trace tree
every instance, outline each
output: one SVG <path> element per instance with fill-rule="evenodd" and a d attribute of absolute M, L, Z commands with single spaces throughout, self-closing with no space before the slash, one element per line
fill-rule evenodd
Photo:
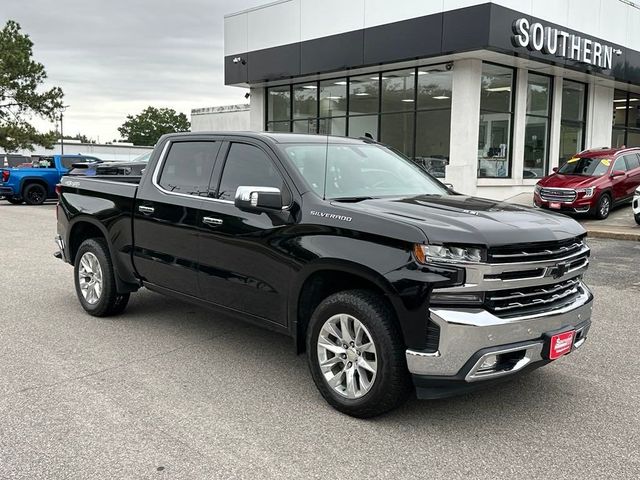
<path fill-rule="evenodd" d="M 82 143 L 87 144 L 95 144 L 96 142 L 95 140 L 83 134 L 79 133 L 75 134 L 77 135 L 72 136 L 68 135 L 64 135 L 63 138 L 66 140 L 78 140 Z"/>
<path fill-rule="evenodd" d="M 42 92 L 37 90 L 47 77 L 44 66 L 32 59 L 32 50 L 33 44 L 28 35 L 21 33 L 20 25 L 10 19 L 0 31 L 0 148 L 8 152 L 23 149 L 33 150 L 33 144 L 50 148 L 57 139 L 56 132 L 39 133 L 29 122 L 34 115 L 53 121 L 62 106 L 63 91 L 57 86 Z"/>
<path fill-rule="evenodd" d="M 167 108 L 157 108 L 150 106 L 136 116 L 128 115 L 124 124 L 117 129 L 125 140 L 136 145 L 153 146 L 163 134 L 171 133 L 189 131 L 190 127 L 190 123 L 184 113 L 177 113 L 175 110 Z"/>

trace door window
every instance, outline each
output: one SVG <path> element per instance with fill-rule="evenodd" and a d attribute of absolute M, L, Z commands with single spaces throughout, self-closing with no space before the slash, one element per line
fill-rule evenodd
<path fill-rule="evenodd" d="M 615 160 L 612 172 L 617 170 L 622 171 L 627 171 L 627 167 L 625 162 L 624 157 L 620 157 Z"/>
<path fill-rule="evenodd" d="M 162 189 L 172 192 L 193 195 L 202 195 L 206 194 L 218 145 L 212 141 L 201 141 L 199 142 L 176 142 L 171 145 L 169 152 L 162 168 L 158 183 Z"/>
<path fill-rule="evenodd" d="M 630 155 L 626 155 L 625 158 L 627 164 L 628 170 L 632 170 L 637 168 L 640 167 L 640 162 L 639 158 L 637 154 L 632 154 Z"/>
<path fill-rule="evenodd" d="M 220 182 L 217 198 L 230 201 L 234 200 L 236 191 L 239 186 L 270 187 L 278 188 L 282 193 L 284 205 L 288 205 L 292 199 L 282 177 L 267 154 L 257 146 L 239 143 L 233 143 L 230 148 Z"/>

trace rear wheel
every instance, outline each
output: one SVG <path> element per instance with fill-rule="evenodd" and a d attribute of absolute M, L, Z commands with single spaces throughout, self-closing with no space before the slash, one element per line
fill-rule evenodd
<path fill-rule="evenodd" d="M 611 196 L 607 193 L 603 193 L 599 199 L 595 209 L 594 214 L 597 219 L 606 219 L 609 215 L 611 208 Z"/>
<path fill-rule="evenodd" d="M 91 315 L 101 317 L 119 314 L 123 312 L 129 300 L 129 294 L 118 294 L 116 288 L 115 275 L 107 244 L 103 239 L 87 239 L 81 244 L 76 255 L 74 268 L 76 293 L 83 308 Z"/>
<path fill-rule="evenodd" d="M 25 201 L 28 205 L 41 205 L 46 200 L 47 196 L 47 192 L 44 186 L 37 184 L 31 184 L 26 186 L 24 190 L 23 197 Z"/>
<path fill-rule="evenodd" d="M 411 389 L 411 382 L 406 366 L 405 350 L 401 333 L 395 321 L 390 306 L 373 292 L 362 290 L 352 290 L 331 295 L 320 304 L 312 315 L 307 334 L 307 350 L 309 367 L 315 384 L 327 402 L 341 412 L 359 418 L 373 417 L 393 409 L 405 401 Z"/>
<path fill-rule="evenodd" d="M 19 205 L 23 203 L 23 200 L 21 199 L 11 197 L 7 197 L 6 200 L 10 203 L 15 205 Z"/>

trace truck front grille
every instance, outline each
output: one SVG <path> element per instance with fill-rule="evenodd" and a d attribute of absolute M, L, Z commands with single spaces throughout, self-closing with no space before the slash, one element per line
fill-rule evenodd
<path fill-rule="evenodd" d="M 494 248 L 488 252 L 489 261 L 493 263 L 513 263 L 539 261 L 550 260 L 558 258 L 568 257 L 585 249 L 585 245 L 581 237 L 576 237 L 565 241 L 517 245 Z M 584 257 L 588 256 L 587 252 Z"/>
<path fill-rule="evenodd" d="M 575 200 L 577 196 L 577 192 L 572 189 L 546 188 L 541 188 L 540 192 L 540 196 L 542 200 L 549 202 L 554 202 L 571 203 Z"/>
<path fill-rule="evenodd" d="M 485 303 L 488 310 L 500 317 L 520 316 L 546 312 L 561 308 L 571 303 L 580 295 L 584 293 L 580 278 L 578 277 L 553 284 L 509 290 L 491 291 L 486 294 Z"/>

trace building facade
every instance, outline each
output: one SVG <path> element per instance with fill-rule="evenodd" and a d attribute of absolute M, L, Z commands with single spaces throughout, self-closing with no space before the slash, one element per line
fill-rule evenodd
<path fill-rule="evenodd" d="M 425 165 L 432 173 L 450 183 L 460 192 L 501 199 L 532 190 L 537 180 L 581 149 L 623 145 L 640 147 L 640 5 L 628 0 L 502 0 L 487 2 L 468 0 L 362 0 L 338 1 L 284 0 L 225 16 L 225 84 L 250 87 L 250 129 L 370 137 L 390 145 Z"/>

